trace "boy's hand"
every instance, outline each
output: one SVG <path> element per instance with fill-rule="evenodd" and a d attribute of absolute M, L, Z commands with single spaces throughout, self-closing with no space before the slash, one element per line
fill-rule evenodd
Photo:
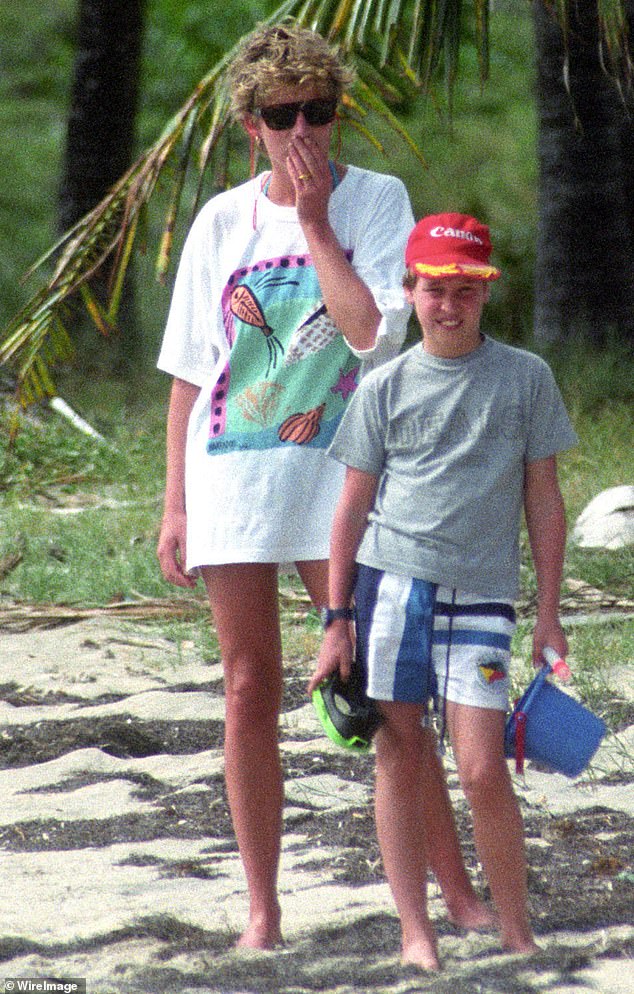
<path fill-rule="evenodd" d="M 338 670 L 343 680 L 349 679 L 353 654 L 353 647 L 349 623 L 343 619 L 332 623 L 325 633 L 315 671 L 308 684 L 307 691 L 309 695 L 323 682 Z"/>
<path fill-rule="evenodd" d="M 549 622 L 541 621 L 538 616 L 533 634 L 533 664 L 535 668 L 540 668 L 544 665 L 545 659 L 542 651 L 547 647 L 554 649 L 558 657 L 565 660 L 568 653 L 568 644 L 566 636 L 558 619 Z"/>

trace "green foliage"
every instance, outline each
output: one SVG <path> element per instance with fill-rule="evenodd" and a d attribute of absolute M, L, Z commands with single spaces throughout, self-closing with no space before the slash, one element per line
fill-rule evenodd
<path fill-rule="evenodd" d="M 489 80 L 482 86 L 474 50 L 465 49 L 455 91 L 451 121 L 430 102 L 421 101 L 417 109 L 420 117 L 420 137 L 430 168 L 423 172 L 408 161 L 400 162 L 403 178 L 411 193 L 416 215 L 456 209 L 473 214 L 490 225 L 495 257 L 503 272 L 503 278 L 492 287 L 491 301 L 487 308 L 487 328 L 497 336 L 516 343 L 529 342 L 532 336 L 533 280 L 535 249 L 537 168 L 536 157 L 537 119 L 532 95 L 534 78 L 532 25 L 529 16 L 496 12 L 491 21 L 491 59 Z"/>
<path fill-rule="evenodd" d="M 634 596 L 634 545 L 617 550 L 600 550 L 580 548 L 571 544 L 568 551 L 567 560 L 568 574 L 596 589 L 606 591 L 611 600 L 622 597 L 631 601 Z"/>
<path fill-rule="evenodd" d="M 144 96 L 142 110 L 139 121 L 139 144 L 141 149 L 152 143 L 163 129 L 167 117 L 171 116 L 192 91 L 198 82 L 222 56 L 230 45 L 266 15 L 265 4 L 257 0 L 251 0 L 246 4 L 240 0 L 229 0 L 223 6 L 221 18 L 216 6 L 202 2 L 184 3 L 180 0 L 160 0 L 151 5 L 145 32 L 142 89 Z"/>
<path fill-rule="evenodd" d="M 21 281 L 26 269 L 44 250 L 55 235 L 55 210 L 63 149 L 69 85 L 74 53 L 72 32 L 76 5 L 74 0 L 59 0 L 52 5 L 27 0 L 18 4 L 3 4 L 0 41 L 0 130 L 5 137 L 0 164 L 0 242 L 4 248 L 0 256 L 0 326 L 4 326 L 11 315 L 23 304 L 26 293 Z"/>
<path fill-rule="evenodd" d="M 14 578 L 28 593 L 28 600 L 35 603 L 53 603 L 95 605 L 133 598 L 142 592 L 144 597 L 166 596 L 167 591 L 154 561 L 156 538 L 154 528 L 147 530 L 147 509 L 139 506 L 133 510 L 113 501 L 111 507 L 81 510 L 81 523 L 77 514 L 62 515 L 46 507 L 26 512 L 14 511 L 11 517 L 11 548 L 18 542 L 24 556 Z"/>
<path fill-rule="evenodd" d="M 634 417 L 631 406 L 618 403 L 607 403 L 599 410 L 583 414 L 573 412 L 573 422 L 580 437 L 579 445 L 560 458 L 560 474 L 565 491 L 570 514 L 576 516 L 591 498 L 603 490 L 629 482 L 634 479 L 634 456 L 631 442 L 634 428 Z"/>
<path fill-rule="evenodd" d="M 84 480 L 90 480 L 92 485 L 102 486 L 112 481 L 113 475 L 120 467 L 116 467 L 105 446 L 101 446 L 78 433 L 69 431 L 61 419 L 50 415 L 43 408 L 41 414 L 34 413 L 30 418 L 22 418 L 14 444 L 9 446 L 10 418 L 5 414 L 0 420 L 0 426 L 3 438 L 0 472 L 0 492 L 9 495 L 16 501 L 39 493 L 44 494 L 50 487 L 71 487 Z"/>
<path fill-rule="evenodd" d="M 602 491 L 634 480 L 634 449 L 632 445 L 634 434 L 634 387 L 630 373 L 632 360 L 622 345 L 614 345 L 612 349 L 593 350 L 590 346 L 580 348 L 569 343 L 555 349 L 546 350 L 545 356 L 554 372 L 579 439 L 578 445 L 561 455 L 558 460 L 560 482 L 570 527 L 587 504 Z M 566 575 L 608 593 L 610 597 L 634 598 L 634 546 L 612 551 L 585 549 L 569 543 L 566 560 Z M 525 541 L 524 546 L 524 578 L 527 588 L 534 589 L 534 578 Z"/>
<path fill-rule="evenodd" d="M 499 53 L 493 53 L 491 83 L 481 91 L 481 65 L 468 43 L 475 39 L 475 10 L 479 0 L 462 6 L 462 26 L 468 45 L 462 49 L 463 71 L 456 90 L 454 138 L 450 133 L 445 111 L 438 116 L 431 105 L 413 104 L 408 122 L 417 134 L 418 120 L 425 121 L 424 149 L 429 131 L 431 170 L 425 177 L 426 203 L 418 197 L 420 167 L 390 131 L 389 123 L 373 117 L 371 128 L 386 145 L 386 156 L 373 155 L 358 135 L 349 134 L 352 160 L 402 175 L 412 190 L 417 211 L 441 209 L 443 188 L 461 201 L 461 205 L 490 218 L 502 261 L 510 260 L 508 280 L 491 309 L 495 328 L 504 323 L 506 335 L 518 335 L 516 315 L 520 314 L 522 329 L 531 305 L 516 306 L 527 282 L 514 277 L 515 258 L 524 263 L 528 238 L 503 233 L 509 216 L 517 217 L 517 203 L 497 223 L 495 204 L 489 204 L 483 156 L 489 146 L 495 153 L 488 158 L 491 192 L 501 183 L 493 175 L 511 137 L 515 142 L 516 127 L 505 128 L 507 97 L 492 95 L 495 88 L 513 78 L 512 90 L 527 99 L 527 60 L 516 36 L 530 37 L 530 23 L 525 13 L 494 17 L 494 43 L 506 29 L 509 38 Z M 21 85 L 56 102 L 53 107 L 29 102 L 30 123 L 18 144 L 9 182 L 3 187 L 10 191 L 0 224 L 6 225 L 4 243 L 21 248 L 8 259 L 9 272 L 0 274 L 0 323 L 4 326 L 27 294 L 19 289 L 19 276 L 54 239 L 56 188 L 65 133 L 65 116 L 72 69 L 72 35 L 76 8 L 69 1 L 53 10 L 26 0 L 6 26 L 11 35 L 6 48 L 26 47 L 26 56 L 17 60 L 17 78 L 8 77 L 9 114 L 24 114 L 23 102 L 12 104 L 12 88 L 17 97 Z M 149 5 L 139 128 L 140 146 L 147 147 L 163 129 L 165 121 L 181 105 L 199 79 L 241 35 L 277 7 L 273 2 L 245 4 L 229 0 L 220 19 L 203 4 L 179 4 L 166 0 Z M 167 292 L 149 288 L 160 232 L 153 217 L 139 216 L 140 241 L 148 245 L 148 255 L 140 264 L 149 366 L 153 361 L 158 335 L 167 307 Z M 59 304 L 67 289 L 61 282 L 52 296 L 55 317 L 44 299 L 30 301 L 24 324 L 27 335 L 34 326 L 34 307 L 44 304 L 38 330 L 41 340 L 57 341 Z M 449 41 L 438 59 L 439 74 L 454 76 L 457 32 L 449 32 Z M 164 176 L 166 191 L 158 190 L 160 214 L 168 202 L 170 186 L 181 180 L 170 168 Z M 36 71 L 37 80 L 25 79 L 35 46 L 49 56 Z M 376 81 L 381 52 L 369 49 L 362 68 Z M 25 342 L 16 338 L 10 361 L 30 362 Z M 16 229 L 28 214 L 27 201 L 33 213 L 33 230 L 26 238 Z M 246 143 L 239 142 L 238 152 L 243 161 L 233 180 L 247 175 Z M 489 134 L 483 139 L 484 125 L 473 125 L 471 117 L 480 114 L 490 119 Z M 397 16 L 394 26 L 404 44 L 410 27 Z M 46 387 L 45 368 L 34 369 L 34 388 Z M 381 17 L 391 18 L 401 9 L 399 4 L 382 7 Z M 112 216 L 119 224 L 123 205 L 112 203 Z M 185 201 L 194 192 L 191 177 L 185 177 Z M 428 22 L 430 37 L 438 32 L 438 23 Z M 131 236 L 136 237 L 136 217 L 132 218 Z M 328 6 L 318 4 L 319 10 L 320 18 Z M 504 311 L 504 320 L 496 321 L 498 311 Z M 526 163 L 523 152 L 514 159 Z M 444 91 L 439 82 L 435 98 Z M 0 161 L 0 190 L 4 170 Z M 23 30 L 25 22 L 34 35 Z M 390 45 L 390 57 L 398 49 Z M 47 362 L 51 353 L 41 352 Z"/>
<path fill-rule="evenodd" d="M 0 592 L 22 599 L 39 602 L 102 604 L 122 598 L 167 596 L 174 594 L 161 579 L 155 557 L 164 473 L 164 423 L 167 382 L 161 376 L 158 392 L 154 378 L 145 384 L 154 401 L 148 405 L 141 390 L 135 404 L 125 403 L 120 384 L 94 385 L 94 394 L 86 390 L 82 409 L 91 425 L 108 438 L 104 444 L 76 430 L 63 418 L 44 407 L 26 416 L 13 445 L 9 445 L 9 412 L 0 413 L 0 561 L 21 556 L 21 561 L 0 583 Z"/>
<path fill-rule="evenodd" d="M 598 347 L 591 342 L 578 338 L 574 342 L 562 343 L 555 347 L 544 347 L 542 351 L 554 372 L 569 408 L 587 414 L 597 413 L 607 405 L 623 404 L 625 417 L 634 403 L 634 378 L 632 374 L 634 350 L 632 345 L 614 340 L 606 346 Z"/>

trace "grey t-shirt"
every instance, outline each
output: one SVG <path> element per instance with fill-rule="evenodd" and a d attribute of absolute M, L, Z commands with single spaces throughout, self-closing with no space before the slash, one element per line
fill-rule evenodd
<path fill-rule="evenodd" d="M 338 461 L 380 477 L 375 505 L 356 559 L 361 563 L 481 595 L 513 599 L 519 591 L 519 536 L 526 463 L 548 457 L 578 442 L 550 369 L 540 357 L 485 337 L 478 349 L 458 359 L 444 359 L 428 355 L 420 344 L 368 375 L 357 388 L 329 450 Z"/>

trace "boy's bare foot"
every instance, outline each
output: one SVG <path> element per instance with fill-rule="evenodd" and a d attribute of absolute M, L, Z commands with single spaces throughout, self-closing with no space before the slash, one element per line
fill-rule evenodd
<path fill-rule="evenodd" d="M 453 907 L 448 910 L 449 920 L 457 927 L 468 930 L 481 931 L 499 928 L 499 920 L 496 914 L 482 901 L 477 899 L 460 907 Z"/>

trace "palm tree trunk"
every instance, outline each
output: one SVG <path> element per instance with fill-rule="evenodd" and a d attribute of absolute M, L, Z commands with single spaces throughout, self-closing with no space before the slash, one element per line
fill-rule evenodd
<path fill-rule="evenodd" d="M 625 191 L 625 206 L 632 237 L 634 242 L 634 80 L 630 76 L 629 85 L 624 88 L 624 106 L 619 133 L 624 173 Z M 625 10 L 629 43 L 628 49 L 630 58 L 634 63 L 634 0 L 625 0 Z"/>
<path fill-rule="evenodd" d="M 596 0 L 570 6 L 570 27 L 566 49 L 562 32 L 544 3 L 534 3 L 537 56 L 537 95 L 539 119 L 538 151 L 540 174 L 535 291 L 535 335 L 539 340 L 554 341 L 587 336 L 589 340 L 599 344 L 613 338 L 634 340 L 634 233 L 624 153 L 627 130 L 631 141 L 631 122 L 627 122 L 624 103 L 614 82 L 605 73 L 599 60 L 599 27 Z"/>
<path fill-rule="evenodd" d="M 66 230 L 93 208 L 133 162 L 145 0 L 81 0 L 79 7 L 79 23 L 73 87 L 67 130 L 66 153 L 59 202 L 59 224 L 62 231 Z M 137 324 L 134 317 L 134 298 L 132 286 L 128 281 L 120 321 L 126 332 L 117 337 L 107 361 L 97 364 L 116 372 L 124 373 L 135 363 L 140 345 Z M 103 341 L 93 349 L 88 347 L 90 340 L 86 333 L 81 333 L 82 360 L 88 351 L 103 357 Z M 109 277 L 105 267 L 92 284 L 92 288 L 101 297 Z"/>

